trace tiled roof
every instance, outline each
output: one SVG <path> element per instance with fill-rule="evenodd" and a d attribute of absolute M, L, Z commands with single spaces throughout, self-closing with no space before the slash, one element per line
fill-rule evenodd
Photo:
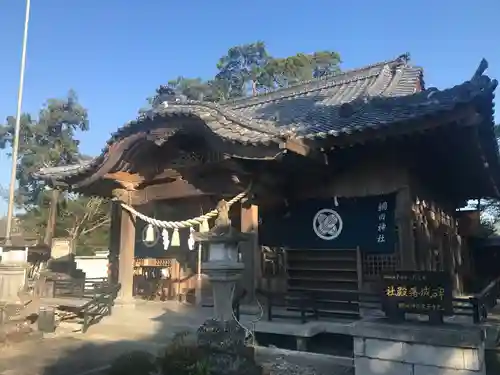
<path fill-rule="evenodd" d="M 476 97 L 486 93 L 491 93 L 498 83 L 483 75 L 449 89 L 439 90 L 432 88 L 420 91 L 422 83 L 422 69 L 410 66 L 404 60 L 398 59 L 345 73 L 322 80 L 318 80 L 263 96 L 242 100 L 228 107 L 250 121 L 260 120 L 272 123 L 272 129 L 284 136 L 313 139 L 361 131 L 368 128 L 373 128 L 406 121 L 436 113 L 453 109 L 458 105 L 471 102 Z"/>
<path fill-rule="evenodd" d="M 41 168 L 37 174 L 38 176 L 51 175 L 63 176 L 68 175 L 75 175 L 85 171 L 92 163 L 92 161 L 82 161 L 81 163 L 72 165 L 53 167 L 49 167 Z"/>
<path fill-rule="evenodd" d="M 165 101 L 164 105 L 149 112 L 115 132 L 100 156 L 91 161 L 72 166 L 42 169 L 37 175 L 42 178 L 72 176 L 89 173 L 101 163 L 108 152 L 109 146 L 136 133 L 160 128 L 167 123 L 169 118 L 184 117 L 196 117 L 221 139 L 244 144 L 274 144 L 286 138 L 306 138 L 311 139 L 348 134 L 404 122 L 434 114 L 452 110 L 462 104 L 467 104 L 484 95 L 491 96 L 498 82 L 482 74 L 483 70 L 470 81 L 446 90 L 428 89 L 423 91 L 422 69 L 409 65 L 406 58 L 401 57 L 396 59 L 326 77 L 305 82 L 262 95 L 219 104 L 179 99 Z"/>

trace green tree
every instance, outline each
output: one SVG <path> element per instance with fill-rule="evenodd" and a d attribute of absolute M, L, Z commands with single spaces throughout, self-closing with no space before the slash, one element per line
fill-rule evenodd
<path fill-rule="evenodd" d="M 76 130 L 85 131 L 89 129 L 87 110 L 80 105 L 75 92 L 70 91 L 65 99 L 49 99 L 44 107 L 40 111 L 37 120 L 28 114 L 23 114 L 21 118 L 19 149 L 19 156 L 17 164 L 17 178 L 19 187 L 16 195 L 18 204 L 24 208 L 38 203 L 41 194 L 45 188 L 44 183 L 33 178 L 33 173 L 43 167 L 73 164 L 79 161 L 78 142 L 75 138 Z M 0 126 L 0 148 L 4 149 L 12 145 L 14 133 L 15 117 L 9 116 L 4 124 Z"/>
<path fill-rule="evenodd" d="M 333 51 L 329 51 L 328 50 L 315 52 L 310 55 L 311 66 L 314 78 L 324 77 L 322 76 L 340 73 L 340 68 L 341 58 L 339 53 Z"/>
<path fill-rule="evenodd" d="M 76 238 L 80 245 L 87 241 L 86 236 L 109 224 L 109 220 L 104 220 L 108 215 L 108 210 L 105 203 L 101 200 L 99 204 L 89 204 L 89 199 L 78 195 L 63 193 L 56 189 L 50 189 L 41 181 L 34 178 L 33 173 L 44 167 L 52 167 L 77 163 L 82 157 L 79 152 L 79 142 L 75 137 L 76 131 L 85 131 L 89 129 L 88 115 L 87 111 L 79 102 L 75 92 L 70 91 L 64 99 L 49 99 L 43 107 L 36 118 L 28 114 L 23 114 L 21 118 L 17 175 L 18 189 L 16 193 L 16 203 L 23 213 L 19 215 L 23 229 L 27 233 L 37 234 L 40 238 L 44 234 L 46 243 L 50 243 L 52 235 Z M 0 126 L 0 148 L 4 149 L 12 145 L 15 121 L 15 117 L 8 117 L 6 123 Z"/>
<path fill-rule="evenodd" d="M 496 124 L 494 127 L 494 131 L 495 135 L 497 137 L 497 141 L 500 137 L 500 124 Z"/>
<path fill-rule="evenodd" d="M 495 228 L 498 223 L 500 223 L 500 201 L 497 199 L 483 199 L 478 202 L 478 206 L 481 213 L 482 235 L 486 237 L 496 234 Z M 500 139 L 500 124 L 494 125 L 494 132 L 497 138 L 497 143 Z"/>
<path fill-rule="evenodd" d="M 267 73 L 265 68 L 271 57 L 268 53 L 264 42 L 258 40 L 257 42 L 231 47 L 226 54 L 220 58 L 217 67 L 219 71 L 216 76 L 215 80 L 227 83 L 229 89 L 228 91 L 229 97 L 240 97 L 246 95 L 247 84 L 251 84 L 251 91 L 253 95 L 258 93 L 259 88 L 262 88 L 267 81 Z"/>
<path fill-rule="evenodd" d="M 211 88 L 209 83 L 204 81 L 200 78 L 187 78 L 180 76 L 175 79 L 170 81 L 166 84 L 171 88 L 177 93 L 186 96 L 187 99 L 194 100 L 203 100 L 208 97 L 210 97 L 211 92 Z"/>
<path fill-rule="evenodd" d="M 299 53 L 295 55 L 283 58 L 274 58 L 269 60 L 265 68 L 269 82 L 268 84 L 273 88 L 278 87 L 285 87 L 291 84 L 340 72 L 340 65 L 341 60 L 339 53 L 328 51 L 322 51 L 309 54 Z"/>
<path fill-rule="evenodd" d="M 340 72 L 341 57 L 337 52 L 329 51 L 320 51 L 308 54 L 298 53 L 292 56 L 281 58 L 272 57 L 263 41 L 250 43 L 234 46 L 228 49 L 227 53 L 220 58 L 217 64 L 217 74 L 211 79 L 205 81 L 200 78 L 193 78 L 179 77 L 158 88 L 155 95 L 148 99 L 148 106 L 140 112 L 150 109 L 155 101 L 160 102 L 159 98 L 165 98 L 165 95 L 181 95 L 188 99 L 215 102 L 257 94 L 306 80 Z"/>

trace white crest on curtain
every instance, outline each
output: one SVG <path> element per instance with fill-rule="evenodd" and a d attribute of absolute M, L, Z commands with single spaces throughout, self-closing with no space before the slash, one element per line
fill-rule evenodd
<path fill-rule="evenodd" d="M 154 242 L 155 240 L 155 229 L 152 224 L 148 224 L 146 230 L 144 241 L 150 243 Z"/>
<path fill-rule="evenodd" d="M 168 230 L 164 228 L 162 231 L 162 236 L 163 246 L 164 250 L 168 250 L 170 243 L 169 235 Z"/>
<path fill-rule="evenodd" d="M 195 248 L 195 242 L 193 232 L 194 234 L 194 228 L 192 227 L 190 227 L 190 234 L 188 240 L 188 246 L 189 250 L 194 250 Z"/>

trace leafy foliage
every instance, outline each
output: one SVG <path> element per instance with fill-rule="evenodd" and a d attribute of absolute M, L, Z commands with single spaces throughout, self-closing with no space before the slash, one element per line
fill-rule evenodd
<path fill-rule="evenodd" d="M 159 356 L 155 357 L 146 352 L 136 351 L 124 354 L 116 359 L 112 364 L 108 372 L 109 375 L 157 374 L 162 375 L 218 375 L 222 373 L 233 373 L 230 369 L 237 369 L 242 366 L 241 359 L 229 355 L 224 357 L 224 359 L 234 358 L 226 364 L 228 368 L 224 368 L 225 371 L 221 371 L 220 364 L 213 361 L 215 355 L 224 355 L 224 351 L 218 350 L 204 346 L 199 345 L 196 340 L 188 339 L 189 332 L 182 332 L 175 335 L 171 342 Z M 259 375 L 262 373 L 262 368 L 256 364 L 253 355 L 251 360 L 248 364 L 258 370 Z M 243 372 L 237 373 L 251 373 L 246 366 Z"/>
<path fill-rule="evenodd" d="M 282 58 L 271 59 L 268 63 L 266 68 L 268 77 L 273 80 L 266 83 L 270 87 L 284 87 L 301 81 L 313 79 L 340 72 L 339 65 L 341 61 L 339 53 L 328 51 L 321 51 L 310 54 L 299 53 L 293 56 Z"/>
<path fill-rule="evenodd" d="M 268 51 L 264 42 L 258 41 L 253 43 L 243 44 L 229 48 L 226 54 L 220 58 L 216 66 L 218 71 L 214 78 L 207 81 L 197 78 L 178 77 L 168 82 L 164 87 L 169 87 L 178 95 L 182 95 L 191 100 L 201 100 L 215 102 L 252 95 L 297 83 L 297 82 L 340 72 L 341 57 L 337 52 L 329 51 L 320 51 L 308 54 L 302 53 L 287 57 L 281 58 L 272 57 Z M 153 106 L 159 90 L 154 97 L 148 99 L 149 106 Z"/>
<path fill-rule="evenodd" d="M 186 342 L 187 332 L 182 332 L 175 335 L 171 343 L 167 347 L 162 356 L 158 358 L 158 363 L 162 374 L 195 375 L 208 375 L 211 373 L 208 367 L 206 358 L 209 354 L 194 342 Z"/>
<path fill-rule="evenodd" d="M 157 374 L 156 358 L 148 352 L 142 351 L 134 351 L 118 356 L 112 363 L 108 373 L 110 375 L 152 375 Z"/>
<path fill-rule="evenodd" d="M 65 99 L 49 99 L 44 107 L 40 111 L 37 120 L 28 114 L 23 114 L 21 120 L 18 167 L 16 176 L 19 184 L 19 190 L 17 195 L 18 203 L 22 206 L 36 205 L 44 187 L 43 182 L 34 179 L 32 174 L 43 167 L 70 164 L 79 162 L 78 141 L 74 138 L 77 130 L 86 131 L 89 127 L 87 110 L 80 105 L 75 92 L 71 90 Z M 4 149 L 13 143 L 15 124 L 15 117 L 9 116 L 5 124 L 0 126 L 0 148 Z"/>
<path fill-rule="evenodd" d="M 240 97 L 245 95 L 245 85 L 251 82 L 252 92 L 255 95 L 259 86 L 263 86 L 267 81 L 268 72 L 266 68 L 271 58 L 266 49 L 264 42 L 258 40 L 258 42 L 231 47 L 226 54 L 220 58 L 217 67 L 219 71 L 215 78 L 216 81 L 227 82 L 227 98 Z"/>
<path fill-rule="evenodd" d="M 490 199 L 486 200 L 481 200 L 480 204 L 481 214 L 482 236 L 487 237 L 496 234 L 495 228 L 498 223 L 500 223 L 500 200 L 495 200 Z M 494 131 L 498 142 L 500 138 L 500 123 L 494 126 Z"/>
<path fill-rule="evenodd" d="M 69 237 L 76 240 L 77 248 L 87 253 L 90 246 L 107 246 L 107 242 L 109 219 L 108 214 L 109 210 L 107 201 L 96 198 L 88 198 L 72 194 L 60 194 L 56 191 L 48 189 L 43 182 L 34 178 L 33 173 L 44 167 L 52 167 L 76 163 L 82 159 L 79 149 L 79 142 L 75 137 L 77 131 L 87 131 L 89 127 L 87 110 L 80 104 L 75 91 L 70 91 L 64 99 L 49 99 L 40 111 L 37 118 L 27 114 L 22 114 L 20 131 L 17 176 L 18 188 L 16 195 L 16 203 L 22 214 L 18 215 L 23 231 L 27 234 L 42 237 L 47 228 L 49 220 L 49 209 L 51 200 L 56 203 L 56 217 L 54 236 Z M 10 116 L 0 128 L 0 148 L 4 149 L 12 145 L 16 118 Z M 6 197 L 5 190 L 2 195 Z"/>

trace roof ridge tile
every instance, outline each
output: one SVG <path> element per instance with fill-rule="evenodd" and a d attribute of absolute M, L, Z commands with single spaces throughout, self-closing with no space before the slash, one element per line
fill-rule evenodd
<path fill-rule="evenodd" d="M 270 95 L 277 94 L 276 96 L 280 96 L 279 94 L 290 90 L 302 88 L 304 86 L 316 83 L 320 83 L 323 81 L 329 81 L 342 76 L 365 71 L 375 68 L 393 65 L 408 65 L 407 60 L 403 58 L 403 55 L 398 56 L 400 57 L 371 64 L 363 67 L 350 69 L 347 70 L 308 80 L 299 82 L 289 86 L 275 89 L 249 97 L 242 97 L 228 100 L 222 104 L 229 106 L 241 107 L 237 104 L 243 104 L 246 106 L 254 105 L 253 101 L 258 102 L 263 99 Z M 284 94 L 282 95 L 286 97 L 290 95 Z"/>

